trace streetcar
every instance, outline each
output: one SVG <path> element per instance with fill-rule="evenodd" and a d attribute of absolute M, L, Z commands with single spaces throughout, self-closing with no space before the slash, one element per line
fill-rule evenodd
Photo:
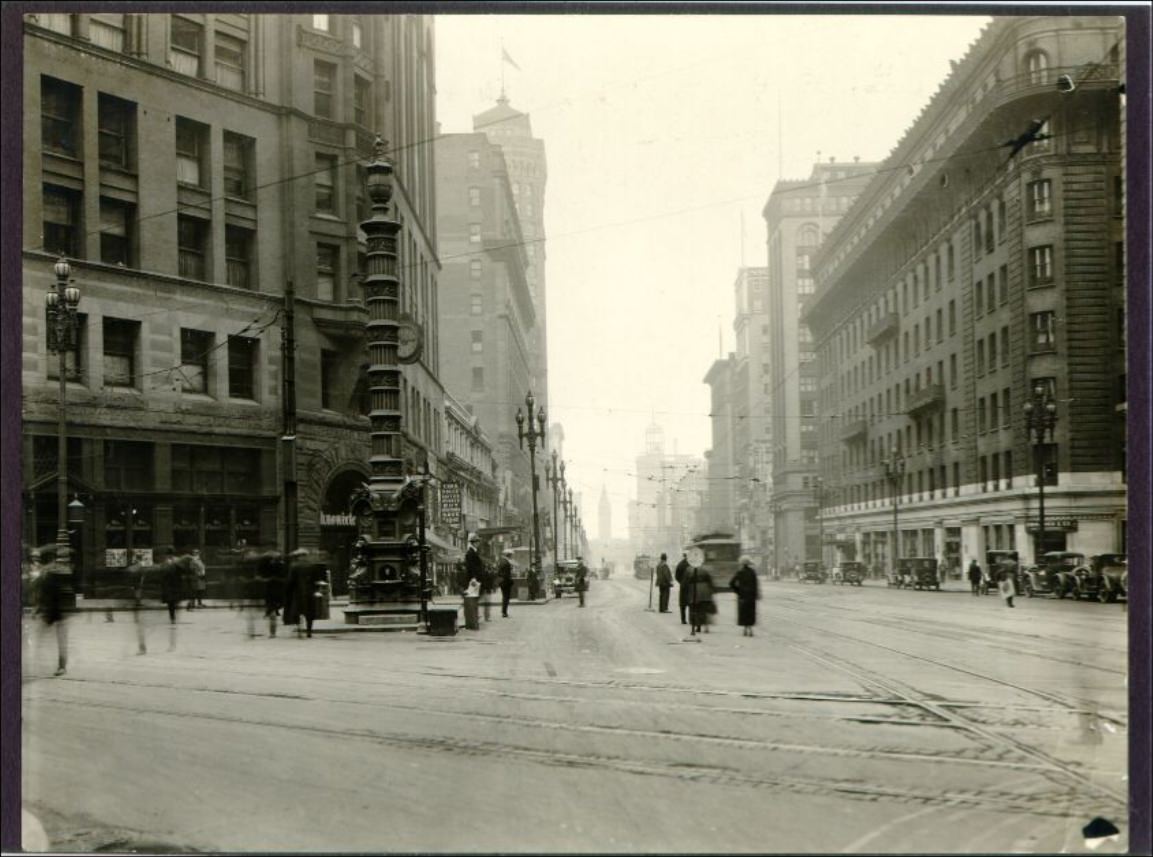
<path fill-rule="evenodd" d="M 650 580 L 655 569 L 655 564 L 651 556 L 642 554 L 636 556 L 633 562 L 634 574 L 635 578 L 641 580 Z"/>
<path fill-rule="evenodd" d="M 726 589 L 738 568 L 741 554 L 741 543 L 731 533 L 717 533 L 701 534 L 683 548 L 691 564 L 709 572 L 717 589 Z"/>

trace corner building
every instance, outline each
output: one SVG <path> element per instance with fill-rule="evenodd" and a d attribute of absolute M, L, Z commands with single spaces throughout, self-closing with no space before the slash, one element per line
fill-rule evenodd
<path fill-rule="evenodd" d="M 827 488 L 826 529 L 837 541 L 841 556 L 885 567 L 893 556 L 892 494 L 883 463 L 895 449 L 905 458 L 905 472 L 897 487 L 901 556 L 937 557 L 955 575 L 990 549 L 1015 549 L 1031 563 L 1039 524 L 1035 455 L 1022 408 L 1036 387 L 1046 388 L 1056 401 L 1056 433 L 1039 451 L 1045 466 L 1046 549 L 1094 553 L 1126 550 L 1125 423 L 1124 222 L 1119 80 L 1123 24 L 1114 17 L 999 18 L 984 30 L 826 241 L 815 262 L 817 293 L 804 312 L 817 348 L 820 404 L 820 469 Z M 1036 118 L 1044 122 L 1037 139 L 1011 157 L 1006 141 L 1020 137 Z"/>
<path fill-rule="evenodd" d="M 125 565 L 134 550 L 144 562 L 155 545 L 202 549 L 213 582 L 237 545 L 280 545 L 285 511 L 281 498 L 287 460 L 281 443 L 284 370 L 281 345 L 289 283 L 295 292 L 298 519 L 300 545 L 328 552 L 339 590 L 355 530 L 347 508 L 351 491 L 367 478 L 368 436 L 364 307 L 359 282 L 365 245 L 359 224 L 368 214 L 363 172 L 376 132 L 387 138 L 397 171 L 395 207 L 404 227 L 401 235 L 402 309 L 412 320 L 420 354 L 404 370 L 405 456 L 415 469 L 426 459 L 437 472 L 445 401 L 438 374 L 437 277 L 431 143 L 434 127 L 433 21 L 429 16 L 189 14 L 38 14 L 24 16 L 23 311 L 24 541 L 33 546 L 51 542 L 55 529 L 56 357 L 48 351 L 45 299 L 58 255 L 67 256 L 80 292 L 80 347 L 68 370 L 69 491 L 87 507 L 77 544 L 80 576 Z"/>

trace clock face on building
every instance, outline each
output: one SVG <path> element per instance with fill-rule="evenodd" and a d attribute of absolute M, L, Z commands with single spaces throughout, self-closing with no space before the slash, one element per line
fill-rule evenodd
<path fill-rule="evenodd" d="M 420 359 L 423 348 L 423 331 L 420 325 L 409 316 L 405 315 L 399 319 L 398 342 L 398 359 L 403 363 L 413 363 Z"/>

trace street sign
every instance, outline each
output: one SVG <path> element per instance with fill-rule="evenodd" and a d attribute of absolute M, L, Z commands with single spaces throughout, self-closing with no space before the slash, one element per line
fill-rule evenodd
<path fill-rule="evenodd" d="M 442 523 L 455 529 L 461 526 L 461 483 L 452 481 L 446 481 L 441 484 L 441 515 Z"/>

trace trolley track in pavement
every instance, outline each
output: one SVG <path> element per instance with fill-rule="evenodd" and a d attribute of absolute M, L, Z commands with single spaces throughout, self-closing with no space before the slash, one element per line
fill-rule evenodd
<path fill-rule="evenodd" d="M 1063 695 L 1022 685 L 984 673 L 924 655 L 896 648 L 865 638 L 832 630 L 826 627 L 817 628 L 793 619 L 785 619 L 801 626 L 856 643 L 863 644 L 911 659 L 929 663 L 942 668 L 977 678 L 1044 699 L 1070 712 L 1092 714 L 1117 726 L 1127 726 L 1127 718 L 1105 713 L 1088 701 L 1065 697 Z M 803 608 L 777 604 L 776 606 L 795 612 L 802 612 Z M 1094 669 L 1087 664 L 1086 669 Z"/>
<path fill-rule="evenodd" d="M 840 670 L 868 686 L 878 688 L 888 695 L 903 700 L 992 743 L 1015 751 L 1040 762 L 1050 772 L 1071 780 L 1116 804 L 1119 813 L 1127 809 L 1127 796 L 1086 776 L 1069 765 L 1045 752 L 961 715 L 947 704 L 925 698 L 925 694 L 915 688 L 793 637 L 787 644 L 794 650 L 829 667 Z M 785 620 L 808 630 L 860 643 L 865 643 L 902 655 L 953 669 L 959 669 L 954 666 L 852 636 L 790 620 Z M 967 670 L 959 671 L 1027 692 L 1047 696 L 1047 694 Z"/>

